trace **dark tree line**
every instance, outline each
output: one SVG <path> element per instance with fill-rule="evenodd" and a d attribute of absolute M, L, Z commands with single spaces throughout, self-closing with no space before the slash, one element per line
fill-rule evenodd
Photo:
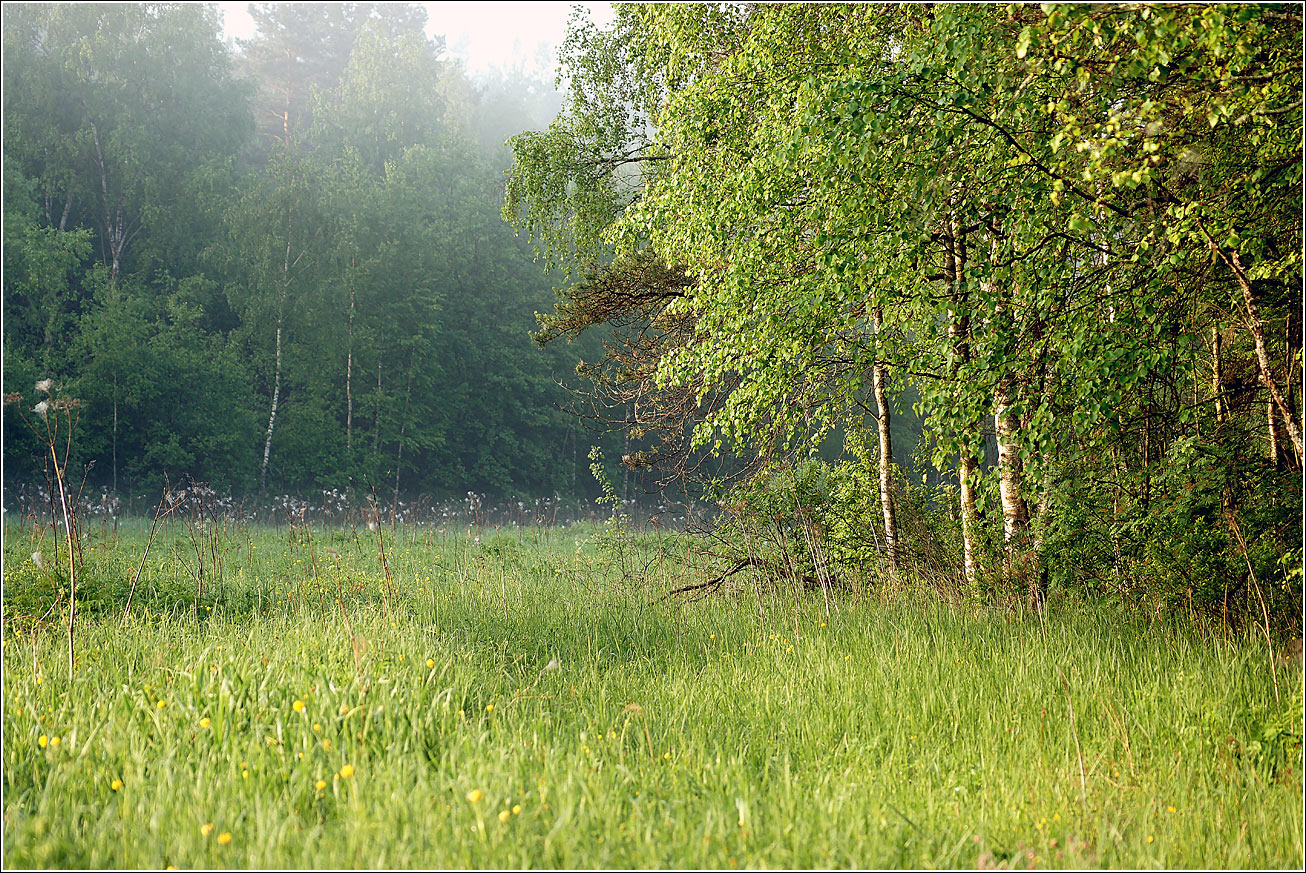
<path fill-rule="evenodd" d="M 189 475 L 244 494 L 323 487 L 375 488 L 379 493 L 549 492 L 586 486 L 585 457 L 592 438 L 561 408 L 567 397 L 554 380 L 573 373 L 578 346 L 535 349 L 527 336 L 552 294 L 529 249 L 500 219 L 506 134 L 547 121 L 552 87 L 520 76 L 477 84 L 444 55 L 442 39 L 425 36 L 426 10 L 406 3 L 253 4 L 258 33 L 233 51 L 223 44 L 216 11 L 198 3 L 9 5 L 4 8 L 4 391 L 31 399 L 33 383 L 49 377 L 79 402 L 73 468 L 93 463 L 88 483 L 120 490 L 154 490 L 165 474 L 174 480 Z M 5 486 L 41 479 L 41 453 L 12 407 L 5 410 Z"/>

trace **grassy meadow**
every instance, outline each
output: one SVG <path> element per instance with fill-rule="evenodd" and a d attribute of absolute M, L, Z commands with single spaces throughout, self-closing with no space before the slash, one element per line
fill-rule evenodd
<path fill-rule="evenodd" d="M 385 529 L 387 580 L 374 532 L 344 528 L 223 526 L 200 533 L 208 547 L 200 558 L 186 524 L 164 525 L 145 564 L 128 618 L 123 608 L 147 538 L 144 524 L 90 528 L 79 595 L 75 677 L 70 683 L 52 539 L 11 523 L 4 536 L 3 861 L 5 867 L 983 867 L 1300 867 L 1303 860 L 1300 661 L 1272 668 L 1263 638 L 1223 635 L 1182 622 L 1055 603 L 1044 622 L 1001 610 L 946 606 L 903 597 L 841 596 L 828 615 L 821 595 L 751 587 L 699 601 L 666 600 L 663 592 L 701 577 L 677 537 L 643 537 L 629 575 L 586 527 L 489 530 Z"/>

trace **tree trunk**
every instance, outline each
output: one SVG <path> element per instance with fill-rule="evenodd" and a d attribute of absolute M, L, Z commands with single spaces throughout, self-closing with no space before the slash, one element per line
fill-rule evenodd
<path fill-rule="evenodd" d="M 351 284 L 350 291 L 350 300 L 348 325 L 346 384 L 346 394 L 347 412 L 346 423 L 347 451 L 352 465 L 352 419 L 353 415 L 352 392 L 352 341 L 355 312 L 355 297 L 354 290 Z"/>
<path fill-rule="evenodd" d="M 382 332 L 377 345 L 377 369 L 376 400 L 374 413 L 373 432 L 372 463 L 375 464 L 379 450 L 379 443 L 380 429 L 379 425 L 382 402 L 382 356 L 381 347 L 384 337 Z"/>
<path fill-rule="evenodd" d="M 1016 438 L 1021 426 L 1011 410 L 1013 388 L 1010 377 L 1000 379 L 995 391 L 994 406 L 998 451 L 999 487 L 1003 516 L 1005 559 L 1006 570 L 1016 583 L 1024 588 L 1030 608 L 1039 609 L 1043 600 L 1043 576 L 1036 560 L 1037 555 L 1030 541 L 1030 514 L 1024 486 L 1024 465 Z"/>
<path fill-rule="evenodd" d="M 1268 445 L 1268 456 L 1271 466 L 1277 469 L 1280 464 L 1280 456 L 1278 426 L 1275 404 L 1272 399 L 1267 401 Z"/>
<path fill-rule="evenodd" d="M 404 405 L 401 415 L 401 423 L 399 435 L 396 462 L 394 494 L 394 500 L 392 510 L 392 528 L 394 520 L 394 515 L 399 503 L 400 485 L 400 475 L 408 410 L 411 397 L 411 390 L 413 378 L 412 371 L 412 363 L 410 358 Z"/>
<path fill-rule="evenodd" d="M 1142 451 L 1143 480 L 1142 513 L 1147 516 L 1150 510 L 1151 473 L 1150 460 L 1152 436 L 1151 419 L 1152 406 L 1150 377 L 1149 379 L 1148 394 L 1145 402 L 1144 413 Z"/>
<path fill-rule="evenodd" d="M 1217 245 L 1204 228 L 1199 225 L 1216 254 L 1223 259 L 1233 272 L 1242 292 L 1247 318 L 1247 325 L 1255 341 L 1260 380 L 1269 391 L 1271 398 L 1283 417 L 1285 426 L 1297 454 L 1301 457 L 1303 450 L 1303 441 L 1300 424 L 1282 394 L 1274 377 L 1266 342 L 1264 328 L 1248 277 L 1242 265 L 1239 252 L 1226 253 Z"/>
<path fill-rule="evenodd" d="M 1238 253 L 1234 252 L 1230 257 L 1242 291 L 1248 318 L 1248 326 L 1254 338 L 1259 368 L 1260 380 L 1269 391 L 1272 401 L 1281 413 L 1285 427 L 1299 455 L 1303 452 L 1303 440 L 1300 426 L 1293 411 L 1283 396 L 1274 377 L 1265 336 L 1264 326 L 1247 277 L 1242 267 Z"/>
<path fill-rule="evenodd" d="M 975 488 L 979 464 L 976 456 L 963 450 L 960 455 L 958 469 L 960 492 L 960 509 L 963 544 L 963 563 L 966 585 L 972 595 L 978 595 L 978 578 L 981 553 L 978 540 L 981 523 Z M 949 215 L 945 228 L 944 264 L 952 298 L 960 304 L 962 298 L 961 277 L 965 262 L 965 244 L 957 237 L 954 217 Z M 970 320 L 963 307 L 959 305 L 949 324 L 948 331 L 954 359 L 954 371 L 970 361 Z"/>
<path fill-rule="evenodd" d="M 887 399 L 888 372 L 881 355 L 879 336 L 882 326 L 882 308 L 876 307 L 873 311 L 873 319 L 876 337 L 876 359 L 872 369 L 873 387 L 878 415 L 880 500 L 882 505 L 887 565 L 891 576 L 898 577 L 898 535 L 893 494 L 892 463 L 891 412 Z"/>
<path fill-rule="evenodd" d="M 1044 557 L 1044 536 L 1048 526 L 1048 513 L 1050 502 L 1050 490 L 1052 474 L 1052 464 L 1045 461 L 1043 468 L 1043 476 L 1042 487 L 1037 499 L 1034 518 L 1032 522 L 1033 533 L 1030 554 L 1032 563 L 1031 572 L 1027 590 L 1031 606 L 1037 608 L 1045 599 L 1048 583 L 1048 568 Z"/>
<path fill-rule="evenodd" d="M 962 529 L 964 570 L 967 584 L 973 594 L 978 592 L 978 575 L 980 556 L 978 545 L 979 515 L 976 498 L 975 481 L 978 469 L 978 462 L 974 455 L 963 454 L 959 460 L 959 472 L 961 499 L 961 523 Z"/>
<path fill-rule="evenodd" d="M 103 211 L 103 225 L 102 246 L 108 246 L 111 261 L 110 274 L 110 285 L 115 288 L 119 274 L 121 249 L 120 244 L 121 214 L 119 209 L 118 222 L 113 221 L 107 182 L 107 169 L 103 156 L 97 127 L 92 121 L 90 125 L 92 131 L 100 182 L 101 196 L 101 207 Z"/>
<path fill-rule="evenodd" d="M 292 89 L 289 81 L 284 90 L 284 101 L 282 117 L 283 129 L 283 136 L 282 141 L 285 146 L 289 148 L 291 142 L 289 124 L 289 118 L 292 101 Z M 285 53 L 288 63 L 288 68 L 292 69 L 296 66 L 292 48 L 287 47 Z"/>
<path fill-rule="evenodd" d="M 59 231 L 65 231 L 73 202 L 73 192 L 71 186 L 66 197 L 65 203 L 58 226 Z"/>
<path fill-rule="evenodd" d="M 116 497 L 118 491 L 117 458 L 118 414 L 118 375 L 116 369 L 113 374 L 113 420 L 112 443 L 112 459 L 113 467 L 112 471 L 113 485 L 113 492 Z"/>
<path fill-rule="evenodd" d="M 273 435 L 278 407 L 281 376 L 282 350 L 282 318 L 279 313 L 276 330 L 274 377 L 274 390 L 272 396 L 270 414 L 265 443 L 261 471 L 259 496 L 261 501 L 266 492 L 266 480 L 270 456 L 270 447 Z"/>
<path fill-rule="evenodd" d="M 1215 402 L 1215 412 L 1217 428 L 1222 429 L 1225 423 L 1225 412 L 1223 398 L 1223 379 L 1221 353 L 1222 340 L 1220 328 L 1218 324 L 1212 327 L 1212 390 Z"/>
<path fill-rule="evenodd" d="M 1284 357 L 1287 363 L 1286 372 L 1285 399 L 1290 412 L 1294 415 L 1299 414 L 1300 405 L 1299 400 L 1302 387 L 1302 371 L 1300 367 L 1301 342 L 1300 327 L 1300 309 L 1291 308 L 1285 321 L 1285 350 Z M 1300 453 L 1295 453 L 1290 457 L 1287 451 L 1280 450 L 1285 462 L 1292 462 L 1294 470 L 1300 470 L 1302 459 Z"/>
<path fill-rule="evenodd" d="M 1003 540 L 1008 573 L 1016 569 L 1016 558 L 1026 549 L 1029 513 L 1023 490 L 1023 463 L 1016 438 L 1021 428 L 1020 421 L 1011 409 L 1019 377 L 1010 373 L 1000 375 L 994 389 L 993 409 L 998 456 L 999 490 L 1003 519 Z M 983 284 L 985 291 L 995 300 L 994 319 L 996 326 L 1013 330 L 1015 316 L 999 296 L 995 281 L 988 279 Z M 994 236 L 990 241 L 990 263 L 996 263 L 999 258 L 999 240 Z"/>
<path fill-rule="evenodd" d="M 994 407 L 998 452 L 999 482 L 1004 525 L 1004 540 L 1010 557 L 1023 546 L 1028 530 L 1029 512 L 1023 493 L 1023 464 L 1016 441 L 1019 425 L 1010 411 L 1011 401 L 1011 380 L 1007 377 L 1000 379 L 995 391 Z"/>
<path fill-rule="evenodd" d="M 630 464 L 626 461 L 630 458 L 631 446 L 631 432 L 633 425 L 632 413 L 628 403 L 625 408 L 624 435 L 624 445 L 623 462 L 621 466 L 622 472 L 622 483 L 621 492 L 622 508 L 624 512 L 629 490 Z"/>

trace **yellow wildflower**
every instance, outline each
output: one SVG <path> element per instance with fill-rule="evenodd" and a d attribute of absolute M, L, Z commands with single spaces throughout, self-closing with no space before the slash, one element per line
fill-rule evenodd
<path fill-rule="evenodd" d="M 502 822 L 507 822 L 511 816 L 510 811 L 506 810 L 502 810 L 498 815 L 499 820 Z"/>
<path fill-rule="evenodd" d="M 355 772 L 355 768 L 350 764 L 344 764 L 339 771 L 341 777 L 345 779 L 351 778 Z"/>
<path fill-rule="evenodd" d="M 230 843 L 232 839 L 232 834 L 229 832 L 224 832 L 219 835 L 217 839 L 218 843 L 222 845 L 226 845 Z"/>
<path fill-rule="evenodd" d="M 38 739 L 38 745 L 42 748 L 46 748 L 48 744 L 49 740 L 47 735 L 42 734 Z"/>
<path fill-rule="evenodd" d="M 213 823 L 209 822 L 202 825 L 200 829 L 201 834 L 206 837 L 210 835 L 213 831 L 214 827 Z"/>
<path fill-rule="evenodd" d="M 426 661 L 426 665 L 428 668 L 432 668 L 436 665 L 433 659 L 428 658 Z"/>
<path fill-rule="evenodd" d="M 123 786 L 123 782 L 119 779 L 114 779 L 111 783 L 111 790 L 115 791 L 119 791 Z"/>
<path fill-rule="evenodd" d="M 326 780 L 318 779 L 315 784 L 315 789 L 318 791 L 323 791 L 327 785 Z"/>
<path fill-rule="evenodd" d="M 292 709 L 297 713 L 302 713 L 305 707 L 305 701 L 297 699 L 292 703 Z"/>
<path fill-rule="evenodd" d="M 210 717 L 203 717 L 198 724 L 202 728 L 208 728 L 211 723 Z"/>
<path fill-rule="evenodd" d="M 517 804 L 512 807 L 511 812 L 515 815 L 520 814 L 522 808 L 520 804 Z"/>
<path fill-rule="evenodd" d="M 473 789 L 466 794 L 466 799 L 472 803 L 479 803 L 483 797 L 483 792 L 479 789 Z"/>

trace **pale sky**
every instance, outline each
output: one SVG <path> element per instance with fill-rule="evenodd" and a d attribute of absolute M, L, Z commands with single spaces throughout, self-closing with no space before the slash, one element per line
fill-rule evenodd
<path fill-rule="evenodd" d="M 601 25 L 611 22 L 613 15 L 610 3 L 536 2 L 428 2 L 428 34 L 443 33 L 450 54 L 463 59 L 470 73 L 479 73 L 493 67 L 510 68 L 520 63 L 528 71 L 540 71 L 550 78 L 556 66 L 556 49 L 564 39 L 567 21 L 573 6 L 580 5 L 589 8 L 592 20 Z M 254 27 L 245 2 L 220 2 L 216 4 L 223 16 L 226 35 L 238 39 L 252 36 Z"/>

